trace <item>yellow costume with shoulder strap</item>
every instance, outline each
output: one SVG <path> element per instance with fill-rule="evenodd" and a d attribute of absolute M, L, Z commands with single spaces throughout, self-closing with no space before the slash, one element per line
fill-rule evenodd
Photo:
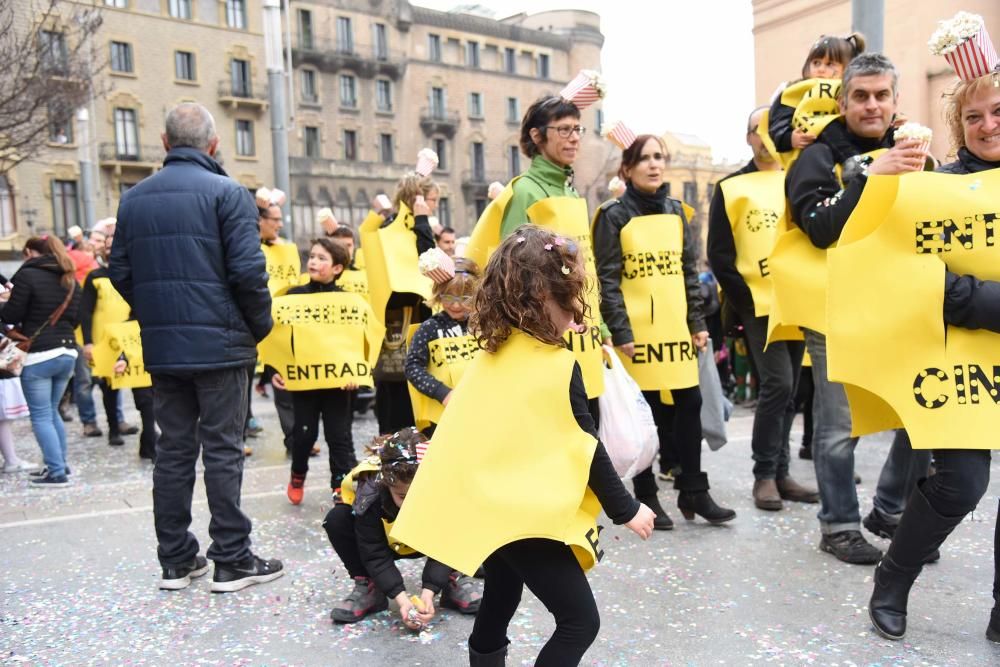
<path fill-rule="evenodd" d="M 432 558 L 463 572 L 474 572 L 490 554 L 503 545 L 526 538 L 546 538 L 570 545 L 583 570 L 590 569 L 601 556 L 596 518 L 600 511 L 599 501 L 586 484 L 597 441 L 579 427 L 571 409 L 569 389 L 575 357 L 564 349 L 544 344 L 516 330 L 496 353 L 481 352 L 469 365 L 440 422 L 390 535 Z M 454 526 L 462 526 L 461 539 L 456 539 Z"/>
<path fill-rule="evenodd" d="M 468 365 L 481 350 L 474 336 L 467 334 L 463 336 L 443 337 L 428 342 L 429 362 L 427 370 L 430 375 L 453 390 L 457 387 Z M 412 383 L 408 382 L 408 389 L 417 428 L 423 430 L 433 424 L 439 423 L 445 407 L 441 402 L 417 390 Z M 420 325 L 413 325 L 409 327 L 407 338 L 408 347 Z"/>
<path fill-rule="evenodd" d="M 811 78 L 790 84 L 781 92 L 781 104 L 795 109 L 792 120 L 792 130 L 800 130 L 813 137 L 818 137 L 828 124 L 841 116 L 837 99 L 843 82 L 839 79 Z M 784 170 L 788 170 L 801 153 L 801 149 L 794 148 L 787 152 L 778 152 L 773 140 L 768 132 L 769 122 L 769 109 L 764 112 L 759 123 L 757 132 L 770 152 L 778 159 Z"/>
<path fill-rule="evenodd" d="M 264 254 L 268 276 L 268 289 L 272 296 L 284 293 L 289 288 L 298 284 L 301 268 L 301 262 L 298 247 L 293 243 L 281 241 L 270 244 L 262 243 L 261 248 Z"/>
<path fill-rule="evenodd" d="M 355 501 L 359 483 L 362 476 L 379 474 L 381 468 L 380 459 L 374 455 L 368 457 L 346 475 L 343 479 L 341 485 L 341 499 L 343 503 L 353 506 Z M 383 525 L 389 547 L 395 552 L 403 556 L 410 556 L 418 552 L 390 536 L 390 533 L 393 523 L 389 522 L 382 518 Z"/>
<path fill-rule="evenodd" d="M 583 253 L 584 265 L 588 280 L 588 289 L 585 296 L 590 312 L 585 333 L 566 332 L 564 339 L 580 365 L 588 398 L 595 398 L 603 394 L 603 358 L 601 328 L 597 319 L 600 312 L 599 291 L 586 200 L 574 197 L 552 197 L 538 200 L 526 210 L 530 222 L 576 242 Z M 505 210 L 513 194 L 513 185 L 521 177 L 515 177 L 485 209 L 472 233 L 465 255 L 485 267 L 491 255 L 501 241 L 500 230 Z"/>
<path fill-rule="evenodd" d="M 870 176 L 863 194 L 845 228 L 837 248 L 829 253 L 830 280 L 828 350 L 830 379 L 859 386 L 893 416 L 898 415 L 916 449 L 941 448 L 998 449 L 997 420 L 1000 415 L 1000 333 L 947 326 L 943 321 L 945 270 L 986 280 L 1000 280 L 1000 248 L 995 239 L 1000 216 L 1000 168 L 967 175 L 918 173 L 895 176 Z"/>
<path fill-rule="evenodd" d="M 97 293 L 91 328 L 91 339 L 93 343 L 92 376 L 109 379 L 112 389 L 148 387 L 152 385 L 151 378 L 144 368 L 138 321 L 128 321 L 132 309 L 120 295 L 107 277 L 97 277 L 91 281 Z M 115 374 L 114 367 L 123 352 L 128 362 L 125 373 Z"/>
<path fill-rule="evenodd" d="M 418 256 L 414 228 L 415 218 L 405 203 L 400 203 L 400 208 L 396 216 L 389 225 L 382 227 L 384 219 L 371 210 L 359 229 L 364 252 L 370 301 L 377 317 L 384 322 L 386 305 L 392 293 L 412 293 L 426 299 L 431 297 L 432 281 L 421 274 L 418 268 Z"/>
<path fill-rule="evenodd" d="M 277 296 L 272 303 L 274 327 L 258 347 L 264 362 L 273 367 L 281 374 L 289 391 L 340 388 L 352 383 L 361 386 L 373 386 L 372 372 L 386 329 L 375 316 L 370 306 L 360 295 L 341 291 Z"/>

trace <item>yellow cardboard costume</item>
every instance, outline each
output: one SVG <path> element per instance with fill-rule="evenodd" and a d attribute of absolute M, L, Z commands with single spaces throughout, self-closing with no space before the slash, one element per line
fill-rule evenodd
<path fill-rule="evenodd" d="M 334 388 L 340 388 L 352 383 L 362 386 L 373 386 L 372 371 L 386 330 L 361 295 L 341 291 L 277 296 L 272 303 L 274 327 L 258 347 L 265 362 L 281 374 L 289 391 Z"/>
<path fill-rule="evenodd" d="M 570 407 L 569 386 L 575 357 L 564 349 L 542 343 L 516 330 L 495 354 L 482 352 L 468 367 L 441 420 L 391 533 L 393 538 L 464 573 L 474 572 L 494 550 L 513 541 L 529 538 L 546 538 L 568 544 L 585 571 L 601 558 L 596 521 L 601 505 L 586 484 L 597 440 L 579 428 Z M 461 539 L 456 539 L 454 526 L 462 526 Z"/>
<path fill-rule="evenodd" d="M 914 448 L 998 448 L 997 425 L 1000 410 L 1000 334 L 944 325 L 943 316 L 945 270 L 991 280 L 1000 280 L 1000 250 L 995 237 L 1000 211 L 1000 169 L 966 175 L 921 173 L 870 177 L 862 198 L 848 222 L 837 248 L 829 253 L 830 278 L 828 350 L 830 379 L 858 386 L 873 400 L 900 417 Z"/>
<path fill-rule="evenodd" d="M 428 342 L 429 360 L 427 370 L 432 377 L 454 390 L 472 359 L 480 352 L 480 348 L 474 336 L 468 335 L 440 338 Z M 435 399 L 421 392 L 408 382 L 408 388 L 417 428 L 422 430 L 433 424 L 439 423 L 445 406 Z M 418 329 L 420 325 L 412 325 L 409 329 L 407 344 Z"/>
<path fill-rule="evenodd" d="M 363 475 L 375 475 L 381 470 L 380 457 L 372 455 L 368 457 L 346 475 L 341 483 L 341 498 L 343 503 L 353 506 L 358 488 L 359 478 Z M 384 517 L 382 521 L 388 543 L 391 549 L 402 556 L 409 556 L 418 553 L 413 549 L 391 537 L 390 533 L 393 523 L 387 521 Z"/>
<path fill-rule="evenodd" d="M 781 104 L 795 109 L 792 120 L 792 129 L 802 131 L 814 137 L 818 137 L 828 124 L 840 116 L 840 111 L 837 100 L 842 84 L 841 79 L 831 79 L 811 78 L 792 83 L 783 90 L 781 96 Z M 758 126 L 758 132 L 768 149 L 779 161 L 787 172 L 802 150 L 793 148 L 787 152 L 779 153 L 768 131 L 769 109 L 762 117 Z"/>
<path fill-rule="evenodd" d="M 371 210 L 359 229 L 362 244 L 365 250 L 366 269 L 370 301 L 375 314 L 380 320 L 384 319 L 386 306 L 392 293 L 411 293 L 427 299 L 431 296 L 432 281 L 421 274 L 418 268 L 418 257 L 414 227 L 414 216 L 405 203 L 400 203 L 400 210 L 389 225 L 382 227 L 383 218 Z"/>
<path fill-rule="evenodd" d="M 345 291 L 359 294 L 367 299 L 370 297 L 366 271 L 358 269 L 345 269 L 337 280 L 339 286 Z"/>
<path fill-rule="evenodd" d="M 112 389 L 152 387 L 151 377 L 144 369 L 140 329 L 138 321 L 130 320 L 125 322 L 109 323 L 103 326 L 101 342 L 93 347 L 93 376 L 108 378 Z M 123 373 L 115 373 L 114 366 L 122 356 L 128 365 Z"/>
<path fill-rule="evenodd" d="M 278 242 L 271 244 L 260 244 L 265 257 L 268 276 L 268 289 L 272 296 L 285 292 L 288 288 L 298 284 L 301 267 L 301 261 L 297 246 L 293 243 L 287 242 Z"/>
<path fill-rule="evenodd" d="M 528 218 L 531 223 L 549 230 L 553 233 L 574 240 L 583 252 L 585 270 L 589 279 L 585 298 L 590 310 L 586 333 L 581 334 L 570 331 L 564 337 L 568 348 L 574 353 L 581 368 L 588 397 L 595 398 L 603 393 L 603 360 L 601 328 L 598 320 L 600 312 L 599 292 L 586 200 L 573 197 L 550 197 L 538 201 L 527 209 Z M 514 178 L 505 188 L 487 207 L 474 228 L 465 254 L 484 268 L 490 256 L 500 243 L 500 230 L 504 212 L 513 192 Z"/>

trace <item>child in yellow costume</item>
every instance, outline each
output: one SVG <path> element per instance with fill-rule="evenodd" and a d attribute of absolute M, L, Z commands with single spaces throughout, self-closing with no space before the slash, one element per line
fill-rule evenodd
<path fill-rule="evenodd" d="M 417 427 L 431 437 L 456 385 L 468 364 L 479 350 L 478 344 L 468 331 L 468 320 L 479 279 L 479 269 L 475 262 L 466 258 L 454 258 L 454 276 L 446 282 L 435 283 L 430 304 L 442 309 L 419 326 L 410 343 L 405 366 Z"/>
<path fill-rule="evenodd" d="M 331 618 L 335 623 L 355 623 L 368 615 L 388 609 L 388 597 L 397 602 L 404 625 L 415 631 L 435 616 L 434 597 L 440 592 L 440 606 L 475 615 L 480 606 L 481 592 L 477 582 L 428 557 L 422 575 L 422 587 L 419 608 L 407 594 L 403 579 L 394 561 L 401 558 L 419 558 L 423 555 L 389 538 L 388 534 L 404 502 L 428 443 L 425 436 L 412 427 L 391 435 L 376 438 L 372 448 L 373 454 L 357 466 L 344 480 L 341 499 L 327 514 L 323 524 L 331 544 L 354 583 L 354 589 L 332 609 Z"/>
<path fill-rule="evenodd" d="M 654 512 L 631 497 L 615 472 L 603 445 L 597 440 L 580 368 L 561 338 L 567 329 L 584 320 L 586 278 L 580 249 L 573 241 L 527 224 L 503 241 L 490 259 L 477 297 L 470 325 L 484 350 L 468 366 L 435 432 L 435 439 L 389 536 L 468 574 L 482 565 L 485 572 L 484 596 L 469 643 L 472 664 L 502 664 L 507 650 L 507 628 L 526 585 L 556 618 L 556 630 L 536 659 L 536 665 L 576 665 L 596 636 L 600 617 L 584 572 L 603 556 L 596 518 L 602 507 L 615 524 L 624 524 L 644 539 L 651 535 Z"/>

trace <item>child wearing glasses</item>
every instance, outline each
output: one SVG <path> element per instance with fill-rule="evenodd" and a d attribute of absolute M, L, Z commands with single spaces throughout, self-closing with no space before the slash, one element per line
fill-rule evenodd
<path fill-rule="evenodd" d="M 405 375 L 408 382 L 417 426 L 430 437 L 465 367 L 479 349 L 473 337 L 468 334 L 468 319 L 480 278 L 479 266 L 468 258 L 454 258 L 454 276 L 445 282 L 435 283 L 429 305 L 440 308 L 439 312 L 421 324 L 413 336 L 405 362 Z"/>

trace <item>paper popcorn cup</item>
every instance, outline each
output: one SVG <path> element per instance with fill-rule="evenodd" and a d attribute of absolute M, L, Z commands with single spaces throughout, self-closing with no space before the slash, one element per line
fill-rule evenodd
<path fill-rule="evenodd" d="M 426 276 L 436 283 L 439 284 L 447 282 L 453 278 L 455 274 L 455 268 L 454 261 L 443 251 L 439 248 L 435 247 L 426 251 L 419 256 L 418 261 L 418 268 L 422 275 Z"/>
<path fill-rule="evenodd" d="M 430 175 L 438 165 L 439 161 L 438 155 L 432 150 L 428 148 L 424 148 L 419 152 L 415 171 L 420 175 L 425 177 Z"/>
<path fill-rule="evenodd" d="M 970 81 L 990 73 L 996 68 L 998 61 L 997 53 L 984 26 L 982 26 L 976 34 L 960 44 L 953 50 L 942 55 L 963 81 Z"/>
<path fill-rule="evenodd" d="M 582 70 L 558 95 L 565 100 L 574 104 L 578 109 L 582 110 L 596 102 L 604 96 L 600 86 L 598 73 L 588 70 Z"/>
<path fill-rule="evenodd" d="M 626 126 L 623 122 L 619 121 L 605 133 L 606 137 L 624 151 L 630 147 L 636 140 L 637 136 L 633 130 Z"/>
<path fill-rule="evenodd" d="M 494 181 L 488 186 L 488 190 L 487 195 L 490 200 L 496 199 L 502 192 L 504 188 L 504 185 L 498 181 Z"/>

